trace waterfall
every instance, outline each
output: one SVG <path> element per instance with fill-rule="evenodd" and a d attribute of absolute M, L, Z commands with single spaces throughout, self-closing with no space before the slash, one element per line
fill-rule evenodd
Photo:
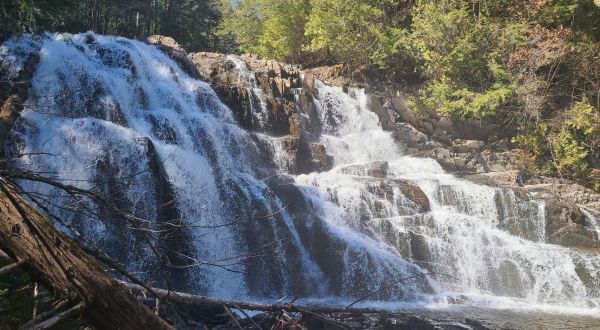
<path fill-rule="evenodd" d="M 455 295 L 476 301 L 482 298 L 493 300 L 495 296 L 512 297 L 517 301 L 533 304 L 552 304 L 600 308 L 600 276 L 598 269 L 600 258 L 597 254 L 579 252 L 545 243 L 545 202 L 520 198 L 511 190 L 478 185 L 446 174 L 435 160 L 403 156 L 390 133 L 382 130 L 376 115 L 367 108 L 366 96 L 363 90 L 351 89 L 346 93 L 340 88 L 317 83 L 319 112 L 324 125 L 324 134 L 320 141 L 333 156 L 336 167 L 328 172 L 297 176 L 296 182 L 309 192 L 316 188 L 325 209 L 334 215 L 326 217 L 328 224 L 354 236 L 360 233 L 373 240 L 372 246 L 383 243 L 404 259 L 429 271 L 453 276 L 436 275 L 436 295 L 452 301 Z M 384 200 L 373 188 L 373 181 L 406 180 L 420 187 L 431 203 L 429 212 L 419 213 L 394 191 L 392 200 Z M 373 164 L 386 161 L 387 169 L 383 178 L 374 178 L 368 173 Z"/>
<path fill-rule="evenodd" d="M 516 194 L 512 190 L 479 185 L 445 173 L 435 160 L 406 156 L 389 131 L 383 130 L 377 116 L 367 108 L 367 96 L 363 89 L 331 87 L 316 81 L 314 103 L 321 125 L 318 141 L 334 159 L 332 170 L 299 175 L 293 172 L 296 160 L 289 155 L 286 138 L 242 130 L 208 84 L 191 78 L 157 48 L 138 41 L 89 33 L 74 35 L 23 36 L 9 40 L 0 47 L 1 69 L 16 73 L 26 53 L 39 50 L 40 59 L 25 110 L 15 126 L 5 149 L 12 155 L 24 154 L 11 164 L 70 184 L 100 192 L 141 220 L 137 228 L 101 207 L 81 201 L 40 183 L 23 183 L 27 190 L 46 195 L 50 209 L 91 239 L 145 280 L 168 284 L 182 290 L 225 298 L 277 298 L 291 294 L 315 300 L 349 301 L 403 278 L 426 273 L 433 274 L 404 281 L 371 297 L 393 308 L 402 305 L 456 304 L 494 306 L 554 306 L 597 312 L 600 308 L 600 255 L 545 243 L 545 202 Z M 259 121 L 267 120 L 262 91 L 245 62 L 231 55 L 229 60 L 254 96 L 253 111 Z M 149 241 L 178 268 L 163 268 L 141 237 L 149 234 Z"/>

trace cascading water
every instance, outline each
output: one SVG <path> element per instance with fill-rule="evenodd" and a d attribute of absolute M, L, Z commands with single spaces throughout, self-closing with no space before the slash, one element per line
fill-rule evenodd
<path fill-rule="evenodd" d="M 465 299 L 493 301 L 494 296 L 515 297 L 511 303 L 552 304 L 599 308 L 600 304 L 600 273 L 600 256 L 571 250 L 544 243 L 545 220 L 544 203 L 540 201 L 528 201 L 517 197 L 512 191 L 478 185 L 446 174 L 435 160 L 402 156 L 390 134 L 381 129 L 376 115 L 367 109 L 366 96 L 362 90 L 351 90 L 346 94 L 339 88 L 318 84 L 321 117 L 325 127 L 321 141 L 333 155 L 336 167 L 332 171 L 299 176 L 296 182 L 309 187 L 317 187 L 317 193 L 322 199 L 335 202 L 324 202 L 324 208 L 329 208 L 338 216 L 326 218 L 334 226 L 344 226 L 354 234 L 358 232 L 394 248 L 396 253 L 425 269 L 436 273 L 436 295 L 451 297 L 458 293 Z M 426 213 L 406 212 L 406 202 L 401 199 L 390 203 L 373 193 L 372 181 L 399 180 L 409 181 L 419 186 L 429 198 L 431 211 Z M 373 162 L 387 160 L 387 173 L 383 179 L 374 179 L 368 175 Z M 590 274 L 591 281 L 584 283 L 580 274 Z"/>
<path fill-rule="evenodd" d="M 254 165 L 265 161 L 251 135 L 237 126 L 230 112 L 206 83 L 189 78 L 169 57 L 150 45 L 128 39 L 85 34 L 71 36 L 58 34 L 40 37 L 26 36 L 8 41 L 0 49 L 3 67 L 15 73 L 28 53 L 39 50 L 40 58 L 27 105 L 16 125 L 6 149 L 13 154 L 25 154 L 14 165 L 51 176 L 66 183 L 100 191 L 141 220 L 137 229 L 105 210 L 76 200 L 41 184 L 26 183 L 27 190 L 47 194 L 53 210 L 145 278 L 165 280 L 183 290 L 222 297 L 273 298 L 291 294 L 309 298 L 348 301 L 400 279 L 429 272 L 433 275 L 406 280 L 372 297 L 395 309 L 402 302 L 415 305 L 454 304 L 573 307 L 593 312 L 600 310 L 600 255 L 545 244 L 545 203 L 518 196 L 511 190 L 478 185 L 446 174 L 434 160 L 404 156 L 389 132 L 383 130 L 375 114 L 368 110 L 365 92 L 357 89 L 344 90 L 317 82 L 315 104 L 322 127 L 319 141 L 333 158 L 334 168 L 326 172 L 292 176 L 275 185 L 268 178 L 289 171 L 294 165 L 281 140 L 259 133 L 252 133 L 270 143 L 272 169 L 257 171 Z M 140 236 L 145 234 L 171 262 L 182 267 L 160 270 L 157 260 Z M 260 89 L 237 57 L 229 58 L 248 78 L 249 89 Z"/>

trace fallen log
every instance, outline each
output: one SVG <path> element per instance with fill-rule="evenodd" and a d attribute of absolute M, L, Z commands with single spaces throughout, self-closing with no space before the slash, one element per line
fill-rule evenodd
<path fill-rule="evenodd" d="M 284 311 L 288 312 L 311 313 L 351 313 L 374 314 L 388 314 L 393 312 L 389 310 L 374 308 L 363 308 L 313 305 L 311 306 L 303 306 L 288 304 L 267 304 L 252 302 L 227 300 L 204 296 L 155 288 L 152 288 L 152 292 L 148 292 L 145 288 L 139 285 L 123 281 L 118 281 L 129 289 L 132 293 L 145 296 L 154 296 L 162 300 L 170 301 L 175 303 L 191 305 L 207 307 L 215 307 L 224 306 L 237 309 L 258 311 L 271 312 Z"/>
<path fill-rule="evenodd" d="M 37 210 L 32 207 L 17 193 L 11 183 L 0 177 L 0 248 L 4 251 L 28 273 L 34 281 L 41 283 L 57 297 L 84 304 L 81 308 L 82 316 L 96 328 L 105 329 L 117 327 L 123 329 L 171 329 L 172 327 L 131 295 L 128 290 L 105 273 L 99 265 L 68 237 L 54 228 Z"/>

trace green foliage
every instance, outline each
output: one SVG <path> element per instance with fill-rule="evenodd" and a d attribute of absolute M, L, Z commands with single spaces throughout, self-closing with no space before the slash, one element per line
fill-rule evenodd
<path fill-rule="evenodd" d="M 260 12 L 262 0 L 239 0 L 234 8 L 230 0 L 223 0 L 220 8 L 223 18 L 219 25 L 218 34 L 222 36 L 233 35 L 240 48 L 243 52 L 247 52 L 263 54 L 258 41 L 258 37 L 262 35 L 263 29 L 263 20 Z"/>
<path fill-rule="evenodd" d="M 574 178 L 583 177 L 587 174 L 588 166 L 586 159 L 589 152 L 579 139 L 569 129 L 563 129 L 553 138 L 552 147 L 556 162 L 557 170 L 564 176 Z"/>
<path fill-rule="evenodd" d="M 392 44 L 397 31 L 384 29 L 382 25 L 377 23 L 382 22 L 383 12 L 365 1 L 357 0 L 340 1 L 336 0 L 311 0 L 312 9 L 306 27 L 306 35 L 310 41 L 306 48 L 313 50 L 325 50 L 329 53 L 332 53 L 349 63 L 368 63 L 372 53 L 379 61 L 383 61 L 380 43 L 384 40 Z"/>
<path fill-rule="evenodd" d="M 407 35 L 404 30 L 386 23 L 383 9 L 365 0 L 240 0 L 234 5 L 226 1 L 221 7 L 223 18 L 219 30 L 220 36 L 233 35 L 239 45 L 241 51 L 257 53 L 264 57 L 295 61 L 300 61 L 302 52 L 320 52 L 329 54 L 351 65 L 373 62 L 382 67 L 389 67 L 391 58 L 399 52 L 400 40 Z M 376 3 L 382 6 L 389 5 L 391 1 L 385 0 Z"/>
<path fill-rule="evenodd" d="M 297 58 L 304 44 L 304 29 L 309 11 L 309 0 L 268 0 L 265 8 L 266 12 L 264 26 L 264 30 L 260 42 L 265 50 L 275 58 L 288 58 L 293 59 Z"/>
<path fill-rule="evenodd" d="M 528 167 L 541 169 L 546 175 L 553 172 L 566 178 L 586 180 L 588 185 L 599 189 L 600 181 L 594 180 L 590 182 L 588 178 L 590 177 L 592 164 L 597 164 L 600 148 L 598 133 L 600 132 L 600 115 L 597 109 L 592 106 L 586 98 L 577 102 L 552 123 L 551 127 L 541 124 L 531 125 L 525 129 L 523 133 L 516 136 L 513 140 L 524 152 L 524 162 Z"/>
<path fill-rule="evenodd" d="M 415 52 L 414 56 L 421 61 L 424 75 L 430 80 L 419 93 L 425 105 L 442 113 L 455 116 L 478 117 L 495 115 L 498 109 L 510 102 L 517 92 L 515 86 L 510 79 L 505 59 L 507 50 L 522 42 L 526 29 L 523 25 L 496 22 L 484 16 L 477 17 L 472 14 L 468 2 L 458 1 L 419 1 L 414 9 L 412 32 L 412 47 Z"/>
<path fill-rule="evenodd" d="M 475 117 L 490 116 L 495 114 L 497 109 L 506 104 L 508 99 L 513 95 L 513 90 L 502 85 L 494 86 L 483 92 L 476 92 L 467 88 L 455 89 L 449 82 L 447 78 L 444 77 L 428 84 L 427 88 L 421 91 L 421 95 L 424 104 L 430 108 L 436 109 L 439 112 L 453 116 L 458 115 L 466 117 Z"/>
<path fill-rule="evenodd" d="M 240 0 L 234 5 L 228 0 L 223 0 L 221 7 L 223 18 L 219 26 L 219 36 L 233 35 L 242 52 L 256 53 L 267 58 L 292 59 L 297 58 L 304 44 L 304 28 L 309 10 L 309 0 Z"/>

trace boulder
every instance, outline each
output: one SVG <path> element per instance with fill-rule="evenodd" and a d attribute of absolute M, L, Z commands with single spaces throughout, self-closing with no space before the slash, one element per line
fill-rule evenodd
<path fill-rule="evenodd" d="M 426 150 L 430 150 L 443 146 L 439 142 L 431 140 L 428 136 L 415 128 L 411 125 L 407 123 L 398 123 L 394 125 L 394 136 L 399 142 L 403 144 L 409 148 L 415 149 L 419 151 Z"/>
<path fill-rule="evenodd" d="M 397 188 L 401 192 L 403 196 L 415 205 L 417 212 L 426 212 L 430 211 L 430 202 L 426 194 L 416 185 L 406 180 L 398 179 L 361 178 L 356 179 L 368 184 L 372 193 L 376 194 L 379 198 L 383 198 L 392 201 L 394 198 L 394 188 Z"/>
<path fill-rule="evenodd" d="M 147 41 L 152 44 L 154 44 L 168 47 L 182 52 L 185 50 L 171 37 L 159 35 L 151 35 L 147 37 Z"/>
<path fill-rule="evenodd" d="M 388 161 L 378 161 L 367 164 L 361 165 L 348 165 L 338 170 L 343 174 L 357 176 L 370 176 L 374 178 L 383 178 L 387 177 L 389 166 Z"/>
<path fill-rule="evenodd" d="M 299 147 L 298 154 L 298 169 L 299 173 L 309 173 L 313 171 L 321 172 L 330 170 L 333 166 L 333 157 L 328 155 L 327 155 L 325 146 L 320 144 L 314 143 L 301 143 Z"/>
<path fill-rule="evenodd" d="M 485 141 L 471 140 L 456 139 L 452 141 L 452 146 L 451 150 L 455 153 L 467 153 L 474 154 L 478 153 L 484 149 L 485 145 Z"/>
<path fill-rule="evenodd" d="M 384 129 L 389 130 L 394 130 L 394 126 L 395 119 L 392 111 L 391 111 L 386 106 L 384 109 L 382 102 L 382 97 L 372 94 L 367 94 L 367 108 L 373 112 L 377 115 L 381 124 Z"/>
<path fill-rule="evenodd" d="M 562 201 L 553 197 L 546 198 L 546 238 L 548 243 L 560 245 L 572 248 L 600 248 L 600 238 L 587 221 L 586 216 L 579 207 L 573 205 L 569 205 Z"/>
<path fill-rule="evenodd" d="M 387 161 L 378 161 L 370 164 L 367 172 L 369 176 L 371 176 L 377 178 L 384 178 L 386 177 L 388 172 L 389 166 Z"/>
<path fill-rule="evenodd" d="M 152 35 L 147 38 L 147 42 L 156 46 L 164 52 L 178 64 L 182 70 L 183 70 L 190 76 L 197 79 L 201 79 L 202 77 L 193 62 L 187 57 L 187 53 L 185 51 L 173 38 L 159 35 Z"/>
<path fill-rule="evenodd" d="M 582 206 L 586 209 L 589 215 L 598 214 L 600 196 L 589 190 L 577 184 L 564 182 L 565 180 L 532 175 L 524 176 L 521 171 L 514 170 L 508 171 L 464 176 L 464 178 L 477 183 L 498 187 L 504 187 L 512 190 L 519 196 L 526 194 L 532 198 L 545 201 L 545 242 L 577 249 L 600 249 L 600 239 L 593 227 L 592 221 L 582 210 Z"/>

